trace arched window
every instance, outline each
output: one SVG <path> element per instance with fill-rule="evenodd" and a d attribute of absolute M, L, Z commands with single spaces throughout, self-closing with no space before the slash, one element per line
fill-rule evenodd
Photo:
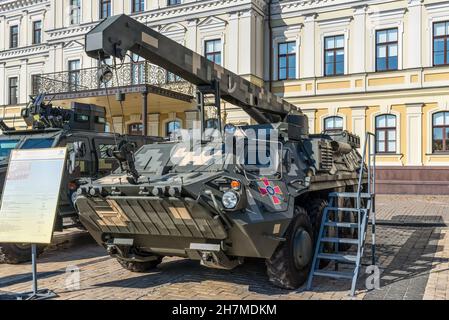
<path fill-rule="evenodd" d="M 382 115 L 376 116 L 375 120 L 376 138 L 376 153 L 396 153 L 396 116 L 389 114 L 384 114 Z"/>
<path fill-rule="evenodd" d="M 181 124 L 179 120 L 174 120 L 166 123 L 166 136 L 168 137 L 170 136 L 177 131 L 181 129 Z"/>
<path fill-rule="evenodd" d="M 342 131 L 343 129 L 343 118 L 339 116 L 332 116 L 324 119 L 324 130 L 329 132 Z"/>
<path fill-rule="evenodd" d="M 432 125 L 433 129 L 432 142 L 432 148 L 433 152 L 449 152 L 449 112 L 439 112 L 434 114 L 433 113 Z"/>
<path fill-rule="evenodd" d="M 133 123 L 128 125 L 128 134 L 131 135 L 142 135 L 143 133 L 143 124 L 141 123 Z"/>
<path fill-rule="evenodd" d="M 218 129 L 219 125 L 218 127 L 219 122 L 218 124 L 218 119 L 216 118 L 211 118 L 206 120 L 206 128 L 209 128 Z"/>

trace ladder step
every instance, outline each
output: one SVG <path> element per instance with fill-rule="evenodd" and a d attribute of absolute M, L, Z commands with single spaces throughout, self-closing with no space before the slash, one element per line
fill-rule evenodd
<path fill-rule="evenodd" d="M 354 208 L 335 207 L 334 207 L 327 207 L 326 209 L 329 211 L 341 211 L 354 212 L 358 212 L 358 209 Z M 369 210 L 365 208 L 360 208 L 360 211 L 367 213 L 366 212 Z"/>
<path fill-rule="evenodd" d="M 334 254 L 322 253 L 321 253 L 317 255 L 319 259 L 330 260 L 342 262 L 353 263 L 355 263 L 357 259 L 357 256 L 355 255 Z"/>
<path fill-rule="evenodd" d="M 359 193 L 343 192 L 334 192 L 329 194 L 330 197 L 340 197 L 353 198 L 357 198 L 358 194 Z M 370 198 L 373 196 L 369 193 L 361 193 L 360 196 L 362 198 Z"/>
<path fill-rule="evenodd" d="M 352 279 L 353 277 L 353 273 L 349 272 L 328 271 L 317 270 L 312 274 L 315 276 L 329 277 L 337 279 Z"/>
<path fill-rule="evenodd" d="M 351 228 L 358 228 L 358 224 L 356 223 L 338 222 L 325 222 L 325 226 L 334 227 Z"/>
<path fill-rule="evenodd" d="M 321 239 L 322 242 L 342 243 L 353 244 L 358 244 L 358 239 L 340 238 L 326 237 Z"/>

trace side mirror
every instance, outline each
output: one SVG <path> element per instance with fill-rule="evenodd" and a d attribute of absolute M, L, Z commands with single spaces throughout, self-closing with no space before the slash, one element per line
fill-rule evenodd
<path fill-rule="evenodd" d="M 73 148 L 69 151 L 68 168 L 69 174 L 71 174 L 75 171 L 76 165 L 76 159 L 82 157 L 84 157 L 86 153 L 86 147 L 84 143 L 84 142 L 79 141 L 73 143 Z"/>
<path fill-rule="evenodd" d="M 74 142 L 74 152 L 77 158 L 78 157 L 84 157 L 86 154 L 86 146 L 84 142 L 80 141 L 76 142 Z"/>

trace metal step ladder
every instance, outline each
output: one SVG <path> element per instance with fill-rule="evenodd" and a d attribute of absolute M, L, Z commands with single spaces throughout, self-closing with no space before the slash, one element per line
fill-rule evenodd
<path fill-rule="evenodd" d="M 324 210 L 313 261 L 307 284 L 307 290 L 311 290 L 314 277 L 328 277 L 336 279 L 347 279 L 352 281 L 350 295 L 354 296 L 361 267 L 361 260 L 364 255 L 366 238 L 369 221 L 371 217 L 372 235 L 371 243 L 372 265 L 376 265 L 375 254 L 375 171 L 376 161 L 375 150 L 371 150 L 372 139 L 375 143 L 375 135 L 367 132 L 364 145 L 356 192 L 336 192 L 329 194 L 329 204 Z M 335 271 L 320 267 L 321 261 L 335 262 Z M 349 266 L 349 271 L 338 271 L 341 264 Z M 344 251 L 343 247 L 354 246 L 355 250 Z M 367 190 L 362 190 L 363 184 L 367 184 Z M 339 198 L 344 205 L 339 206 Z M 338 219 L 339 213 L 344 219 Z M 357 231 L 356 238 L 353 231 Z M 368 163 L 364 165 L 367 157 Z M 354 219 L 349 219 L 352 214 Z"/>

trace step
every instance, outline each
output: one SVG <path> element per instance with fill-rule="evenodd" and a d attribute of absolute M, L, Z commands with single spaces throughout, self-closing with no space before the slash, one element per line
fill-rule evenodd
<path fill-rule="evenodd" d="M 358 224 L 357 223 L 339 222 L 325 222 L 325 226 L 333 227 L 350 228 L 358 228 Z"/>
<path fill-rule="evenodd" d="M 319 270 L 315 270 L 313 274 L 315 276 L 329 277 L 337 279 L 352 279 L 353 277 L 353 273 L 349 272 L 330 271 Z"/>
<path fill-rule="evenodd" d="M 354 212 L 358 212 L 359 210 L 360 209 L 355 208 L 351 208 L 337 207 L 327 207 L 325 208 L 329 211 L 341 211 Z M 361 213 L 362 212 L 366 212 L 365 213 L 369 210 L 365 208 L 360 208 Z"/>
<path fill-rule="evenodd" d="M 330 197 L 338 197 L 353 198 L 357 198 L 358 194 L 359 193 L 341 192 L 334 192 L 329 194 Z M 373 196 L 369 193 L 361 193 L 360 196 L 362 198 L 370 198 Z"/>
<path fill-rule="evenodd" d="M 325 237 L 321 239 L 321 242 L 326 242 L 339 243 L 354 244 L 358 244 L 359 240 L 357 239 L 341 238 Z"/>
<path fill-rule="evenodd" d="M 330 260 L 342 262 L 351 263 L 355 263 L 357 259 L 357 255 L 339 254 L 321 253 L 316 257 L 319 259 Z"/>

